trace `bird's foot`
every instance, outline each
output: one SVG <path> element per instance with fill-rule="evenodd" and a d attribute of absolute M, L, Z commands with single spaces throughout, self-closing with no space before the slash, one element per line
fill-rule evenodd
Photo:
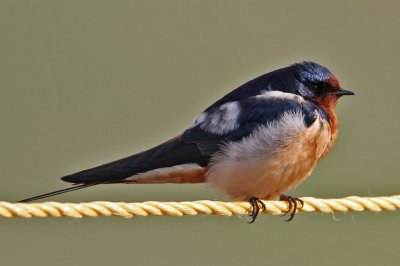
<path fill-rule="evenodd" d="M 304 201 L 298 198 L 297 198 L 290 196 L 285 195 L 281 195 L 280 198 L 281 201 L 286 201 L 288 204 L 288 209 L 283 215 L 289 214 L 290 212 L 290 216 L 288 220 L 286 220 L 287 222 L 291 221 L 294 217 L 296 213 L 297 209 L 301 209 L 304 205 Z"/>
<path fill-rule="evenodd" d="M 249 199 L 249 201 L 252 207 L 252 211 L 250 215 L 250 217 L 253 219 L 248 223 L 253 223 L 256 219 L 261 209 L 261 211 L 265 211 L 266 209 L 266 207 L 264 203 L 259 198 L 253 197 Z M 260 207 L 261 205 L 261 208 Z"/>

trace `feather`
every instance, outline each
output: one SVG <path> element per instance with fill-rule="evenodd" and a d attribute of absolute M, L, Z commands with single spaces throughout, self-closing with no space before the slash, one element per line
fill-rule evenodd
<path fill-rule="evenodd" d="M 46 198 L 52 196 L 61 194 L 85 188 L 99 184 L 97 183 L 85 183 L 87 184 L 75 185 L 71 187 L 55 191 L 43 194 L 29 198 L 18 201 L 18 202 L 23 203 L 29 202 L 40 199 Z"/>
<path fill-rule="evenodd" d="M 203 156 L 195 144 L 182 142 L 179 138 L 174 138 L 154 148 L 119 160 L 75 173 L 61 178 L 63 180 L 67 182 L 77 183 L 100 182 L 119 181 L 139 173 L 143 173 L 155 169 L 190 163 L 195 163 L 199 165 L 206 165 L 210 156 Z"/>

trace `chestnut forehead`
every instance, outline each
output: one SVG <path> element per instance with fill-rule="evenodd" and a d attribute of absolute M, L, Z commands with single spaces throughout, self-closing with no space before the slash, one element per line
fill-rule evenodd
<path fill-rule="evenodd" d="M 328 84 L 333 88 L 336 89 L 340 89 L 340 84 L 338 80 L 335 75 L 331 74 L 324 82 Z"/>

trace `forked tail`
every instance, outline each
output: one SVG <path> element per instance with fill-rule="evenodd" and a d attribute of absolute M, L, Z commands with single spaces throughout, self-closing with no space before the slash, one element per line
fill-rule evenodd
<path fill-rule="evenodd" d="M 29 202 L 36 200 L 45 198 L 73 191 L 100 184 L 101 183 L 86 183 L 88 184 L 75 185 L 71 187 L 55 191 L 47 193 L 29 198 L 18 201 L 18 202 L 22 203 Z"/>

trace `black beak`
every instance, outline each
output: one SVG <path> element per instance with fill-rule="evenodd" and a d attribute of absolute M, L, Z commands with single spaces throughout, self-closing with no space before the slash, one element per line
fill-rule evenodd
<path fill-rule="evenodd" d="M 340 96 L 347 95 L 355 95 L 355 93 L 351 91 L 342 89 L 338 89 L 340 90 L 337 90 L 333 92 L 332 93 L 332 94 Z"/>

